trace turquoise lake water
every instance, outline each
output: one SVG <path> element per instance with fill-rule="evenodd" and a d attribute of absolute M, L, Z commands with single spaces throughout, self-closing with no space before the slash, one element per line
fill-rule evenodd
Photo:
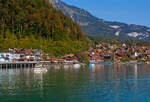
<path fill-rule="evenodd" d="M 34 73 L 33 69 L 28 68 L 26 69 L 10 69 L 8 70 L 0 69 L 0 102 L 150 102 L 150 65 L 142 64 L 117 64 L 113 65 L 97 65 L 90 69 L 89 68 L 85 69 L 81 68 L 82 69 L 76 70 L 71 68 L 65 67 L 66 69 L 57 66 L 54 68 L 49 69 L 49 71 L 45 73 Z"/>

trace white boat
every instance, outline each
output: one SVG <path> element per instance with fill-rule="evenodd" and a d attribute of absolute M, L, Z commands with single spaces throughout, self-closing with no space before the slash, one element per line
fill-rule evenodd
<path fill-rule="evenodd" d="M 35 64 L 35 68 L 42 68 L 44 66 L 41 64 L 37 64 L 36 66 Z"/>
<path fill-rule="evenodd" d="M 34 72 L 37 73 L 44 73 L 48 71 L 47 68 L 43 67 L 43 65 L 41 63 L 40 65 L 36 65 L 34 69 Z"/>
<path fill-rule="evenodd" d="M 80 69 L 81 67 L 81 65 L 79 64 L 75 64 L 72 66 L 76 69 Z"/>

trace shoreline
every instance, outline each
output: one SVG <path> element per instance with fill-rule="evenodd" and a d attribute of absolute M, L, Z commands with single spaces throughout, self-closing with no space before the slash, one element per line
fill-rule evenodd
<path fill-rule="evenodd" d="M 96 62 L 91 62 L 89 63 L 98 64 L 115 64 L 113 63 L 118 64 L 116 63 L 121 64 L 131 64 L 138 63 L 136 64 L 141 63 L 150 64 L 150 61 L 134 61 L 130 60 L 132 61 L 110 61 Z"/>

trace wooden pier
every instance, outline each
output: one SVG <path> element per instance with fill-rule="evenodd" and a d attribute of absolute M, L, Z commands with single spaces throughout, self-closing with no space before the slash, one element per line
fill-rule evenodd
<path fill-rule="evenodd" d="M 4 69 L 17 68 L 34 68 L 34 67 L 37 63 L 41 63 L 40 62 L 34 61 L 29 62 L 25 61 L 21 62 L 0 62 L 0 69 Z"/>

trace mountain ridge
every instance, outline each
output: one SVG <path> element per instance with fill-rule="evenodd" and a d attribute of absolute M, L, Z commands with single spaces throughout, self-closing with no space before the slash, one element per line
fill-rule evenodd
<path fill-rule="evenodd" d="M 132 24 L 128 24 L 120 22 L 116 22 L 115 20 L 114 22 L 108 21 L 103 20 L 105 19 L 101 19 L 99 18 L 94 16 L 87 11 L 83 9 L 79 8 L 75 6 L 69 5 L 59 0 L 49 0 L 56 9 L 61 9 L 63 13 L 71 18 L 80 25 L 80 26 L 85 34 L 89 36 L 96 37 L 116 38 L 121 39 L 139 40 L 150 40 L 150 27 L 140 25 Z"/>

